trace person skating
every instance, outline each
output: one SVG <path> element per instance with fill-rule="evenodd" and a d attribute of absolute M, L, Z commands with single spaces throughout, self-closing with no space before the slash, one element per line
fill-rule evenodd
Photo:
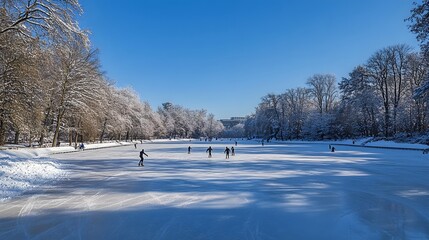
<path fill-rule="evenodd" d="M 143 148 L 140 152 L 140 160 L 138 166 L 144 166 L 143 162 L 144 160 L 144 156 L 145 154 L 148 158 L 148 156 L 144 151 L 144 150 Z"/>
<path fill-rule="evenodd" d="M 235 150 L 233 146 L 231 148 L 231 155 L 234 156 L 235 156 Z"/>
<path fill-rule="evenodd" d="M 211 158 L 212 156 L 212 150 L 213 150 L 211 146 L 209 146 L 209 148 L 205 151 L 209 153 L 208 157 Z"/>
<path fill-rule="evenodd" d="M 191 152 L 191 147 L 189 145 L 188 150 L 188 154 L 192 153 Z"/>
<path fill-rule="evenodd" d="M 225 154 L 226 152 L 226 159 L 229 159 L 229 156 L 230 150 L 227 146 L 224 151 Z"/>

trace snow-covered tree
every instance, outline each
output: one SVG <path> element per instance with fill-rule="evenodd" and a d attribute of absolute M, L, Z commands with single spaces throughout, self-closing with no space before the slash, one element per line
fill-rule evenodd
<path fill-rule="evenodd" d="M 282 101 L 286 106 L 286 112 L 284 112 L 286 119 L 284 124 L 287 135 L 286 137 L 292 139 L 292 138 L 297 139 L 302 137 L 302 129 L 309 111 L 311 110 L 310 101 L 310 91 L 305 88 L 298 88 L 294 89 L 289 89 L 284 92 L 281 96 Z"/>
<path fill-rule="evenodd" d="M 378 117 L 381 100 L 376 91 L 376 86 L 369 76 L 365 67 L 361 66 L 357 66 L 349 75 L 349 78 L 343 78 L 339 84 L 339 88 L 341 93 L 341 104 L 339 113 L 343 119 L 342 124 L 347 126 L 344 129 L 346 137 L 363 136 L 377 136 L 379 127 L 378 126 Z"/>
<path fill-rule="evenodd" d="M 409 80 L 409 86 L 406 95 L 406 99 L 408 107 L 409 114 L 405 114 L 411 117 L 404 121 L 410 123 L 409 130 L 415 132 L 415 131 L 419 132 L 427 130 L 427 124 L 429 92 L 423 89 L 429 88 L 429 80 L 427 77 L 428 73 L 428 65 L 421 54 L 412 53 L 408 55 L 408 64 L 407 73 Z"/>
<path fill-rule="evenodd" d="M 0 8 L 0 35 L 9 34 L 18 34 L 25 38 L 31 39 L 36 38 L 42 39 L 49 37 L 49 41 L 62 39 L 69 40 L 77 40 L 82 43 L 87 47 L 89 46 L 89 40 L 86 32 L 81 30 L 76 20 L 76 16 L 83 12 L 78 0 L 2 0 Z"/>
<path fill-rule="evenodd" d="M 80 45 L 73 44 L 71 45 L 58 45 L 55 49 L 54 62 L 57 67 L 55 73 L 54 81 L 52 82 L 53 96 L 56 108 L 55 119 L 55 129 L 53 139 L 53 144 L 55 147 L 64 115 L 66 112 L 76 108 L 91 109 L 90 103 L 99 102 L 103 93 L 100 90 L 103 83 L 100 74 L 98 59 L 96 51 L 88 51 Z"/>
<path fill-rule="evenodd" d="M 336 88 L 336 80 L 334 75 L 328 74 L 315 74 L 307 80 L 307 84 L 309 87 L 310 92 L 314 99 L 314 102 L 320 114 L 329 113 L 333 110 L 336 98 L 337 91 Z"/>
<path fill-rule="evenodd" d="M 207 128 L 206 133 L 208 138 L 211 138 L 216 137 L 223 131 L 224 127 L 222 123 L 220 121 L 216 120 L 213 114 L 208 114 L 207 121 Z"/>
<path fill-rule="evenodd" d="M 367 72 L 374 82 L 383 102 L 384 112 L 384 133 L 386 137 L 392 135 L 392 133 L 396 133 L 398 109 L 400 104 L 403 99 L 409 83 L 407 76 L 408 55 L 410 54 L 410 47 L 406 45 L 395 45 L 381 49 L 371 56 L 366 65 Z"/>
<path fill-rule="evenodd" d="M 8 35 L 0 35 L 0 145 L 4 144 L 7 129 L 13 129 L 16 135 L 15 138 L 19 139 L 19 133 L 23 131 L 26 126 L 25 122 L 28 122 L 29 118 L 39 116 L 33 111 L 39 106 L 41 86 L 41 69 L 39 63 L 43 61 L 42 51 L 39 46 L 39 42 L 35 40 L 25 42 L 17 36 L 12 34 Z M 25 131 L 30 131 L 35 129 L 27 129 Z"/>
<path fill-rule="evenodd" d="M 229 129 L 224 129 L 224 130 L 221 134 L 222 137 L 229 138 L 241 138 L 245 136 L 245 133 L 244 124 L 240 123 L 241 124 L 238 124 Z"/>
<path fill-rule="evenodd" d="M 417 39 L 420 43 L 421 49 L 426 59 L 429 59 L 429 27 L 428 29 L 429 23 L 429 0 L 422 0 L 420 3 L 414 2 L 414 7 L 411 11 L 411 16 L 407 20 L 412 24 L 409 27 L 411 31 L 417 35 Z"/>

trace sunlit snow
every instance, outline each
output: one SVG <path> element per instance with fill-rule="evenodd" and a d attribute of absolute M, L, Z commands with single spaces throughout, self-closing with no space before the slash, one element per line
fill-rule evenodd
<path fill-rule="evenodd" d="M 38 154 L 2 157 L 8 161 L 2 165 L 1 186 L 9 184 L 10 171 L 15 171 L 17 180 L 36 184 L 30 188 L 0 203 L 0 239 L 187 239 L 429 239 L 429 156 L 419 151 L 365 148 L 348 146 L 336 146 L 336 152 L 329 152 L 328 143 L 267 143 L 264 147 L 255 141 L 239 141 L 235 155 L 226 160 L 222 150 L 233 145 L 234 141 L 223 141 L 209 142 L 193 140 L 180 141 L 157 141 L 118 147 L 51 155 L 50 159 Z M 137 167 L 139 153 L 142 147 L 148 155 L 143 167 Z M 211 145 L 214 149 L 213 157 L 208 159 L 206 149 Z M 192 146 L 192 154 L 187 154 L 188 145 Z M 25 163 L 29 164 L 30 168 L 20 166 Z"/>

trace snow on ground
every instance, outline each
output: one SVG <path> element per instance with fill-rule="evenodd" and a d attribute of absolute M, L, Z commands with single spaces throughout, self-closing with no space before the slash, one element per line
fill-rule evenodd
<path fill-rule="evenodd" d="M 6 150 L 0 151 L 0 201 L 2 201 L 18 196 L 27 191 L 51 184 L 66 176 L 66 169 L 62 169 L 60 164 L 56 161 L 51 160 L 48 156 L 53 154 L 60 153 L 74 152 L 76 151 L 73 147 L 67 146 L 62 147 L 44 148 L 19 148 L 16 150 Z M 111 142 L 113 143 L 87 144 L 85 147 L 86 150 L 127 145 L 133 144 L 128 142 Z"/>
<path fill-rule="evenodd" d="M 370 142 L 364 145 L 367 146 L 374 146 L 387 147 L 406 148 L 427 149 L 429 146 L 424 144 L 419 144 L 401 143 L 397 143 L 389 141 L 381 140 L 379 141 Z"/>
<path fill-rule="evenodd" d="M 52 155 L 52 160 L 68 171 L 68 176 L 52 183 L 52 187 L 35 189 L 19 197 L 0 203 L 0 239 L 231 239 L 429 239 L 429 156 L 416 151 L 364 148 L 341 146 L 333 154 L 326 143 L 267 143 L 263 147 L 256 141 L 240 142 L 236 148 L 237 155 L 226 159 L 223 151 L 226 146 L 232 147 L 233 141 L 202 142 L 193 140 L 185 141 L 152 142 L 133 146 L 127 146 Z M 149 156 L 145 161 L 145 167 L 138 167 L 138 152 L 142 147 Z M 214 149 L 213 157 L 209 159 L 205 151 L 210 144 Z M 187 154 L 187 146 L 192 146 L 192 154 Z"/>
<path fill-rule="evenodd" d="M 21 150 L 19 151 L 0 151 L 0 201 L 2 201 L 20 195 L 24 192 L 41 186 L 47 184 L 51 183 L 65 175 L 65 171 L 61 169 L 60 164 L 51 160 L 40 156 L 47 152 L 47 150 L 40 151 L 32 150 Z"/>

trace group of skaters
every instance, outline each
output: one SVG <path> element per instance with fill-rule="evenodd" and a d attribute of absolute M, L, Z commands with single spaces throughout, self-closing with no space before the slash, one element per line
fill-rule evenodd
<path fill-rule="evenodd" d="M 230 152 L 232 156 L 235 156 L 235 149 L 233 146 L 230 148 L 226 147 L 224 151 L 224 152 L 226 155 L 226 159 L 229 159 L 230 154 Z M 208 153 L 208 157 L 210 158 L 212 157 L 212 153 L 213 149 L 210 145 L 205 152 Z M 191 148 L 192 149 L 190 145 L 188 148 L 188 154 L 192 153 L 191 152 Z M 234 144 L 237 145 L 237 143 Z"/>
<path fill-rule="evenodd" d="M 226 155 L 226 159 L 229 159 L 230 154 L 230 152 L 232 156 L 235 156 L 235 149 L 233 146 L 230 148 L 226 147 L 224 151 L 224 152 Z M 144 149 L 142 149 L 139 154 L 140 160 L 138 164 L 138 166 L 144 166 L 144 156 L 148 157 L 148 155 L 146 154 Z M 213 149 L 210 145 L 208 149 L 207 147 L 206 153 L 208 153 L 208 157 L 210 158 L 212 157 L 212 153 Z M 188 154 L 190 154 L 192 149 L 190 145 L 188 148 Z M 237 141 L 235 144 L 237 145 Z"/>
<path fill-rule="evenodd" d="M 232 156 L 235 156 L 235 149 L 233 146 L 230 148 L 226 147 L 224 151 L 224 152 L 226 155 L 226 159 L 229 159 L 230 154 L 230 152 Z M 208 149 L 207 147 L 206 153 L 208 153 L 208 157 L 210 158 L 212 157 L 212 153 L 213 149 L 210 145 Z"/>
<path fill-rule="evenodd" d="M 226 154 L 224 158 L 229 159 L 231 153 L 232 156 L 235 156 L 235 149 L 233 145 L 231 148 L 227 147 L 225 148 L 224 153 Z M 144 166 L 144 156 L 148 157 L 143 148 L 140 152 L 140 160 L 138 164 L 138 166 Z M 213 149 L 210 145 L 206 150 L 206 153 L 208 153 L 208 158 L 211 158 L 212 156 Z M 329 149 L 332 151 L 330 152 L 335 152 L 335 147 L 330 145 L 329 143 Z M 189 155 L 190 153 L 191 155 L 191 146 L 188 146 L 187 150 Z M 264 142 L 262 139 L 262 146 L 264 146 Z M 235 142 L 235 146 L 237 146 L 237 142 Z M 135 147 L 137 146 L 135 145 L 134 145 Z"/>

